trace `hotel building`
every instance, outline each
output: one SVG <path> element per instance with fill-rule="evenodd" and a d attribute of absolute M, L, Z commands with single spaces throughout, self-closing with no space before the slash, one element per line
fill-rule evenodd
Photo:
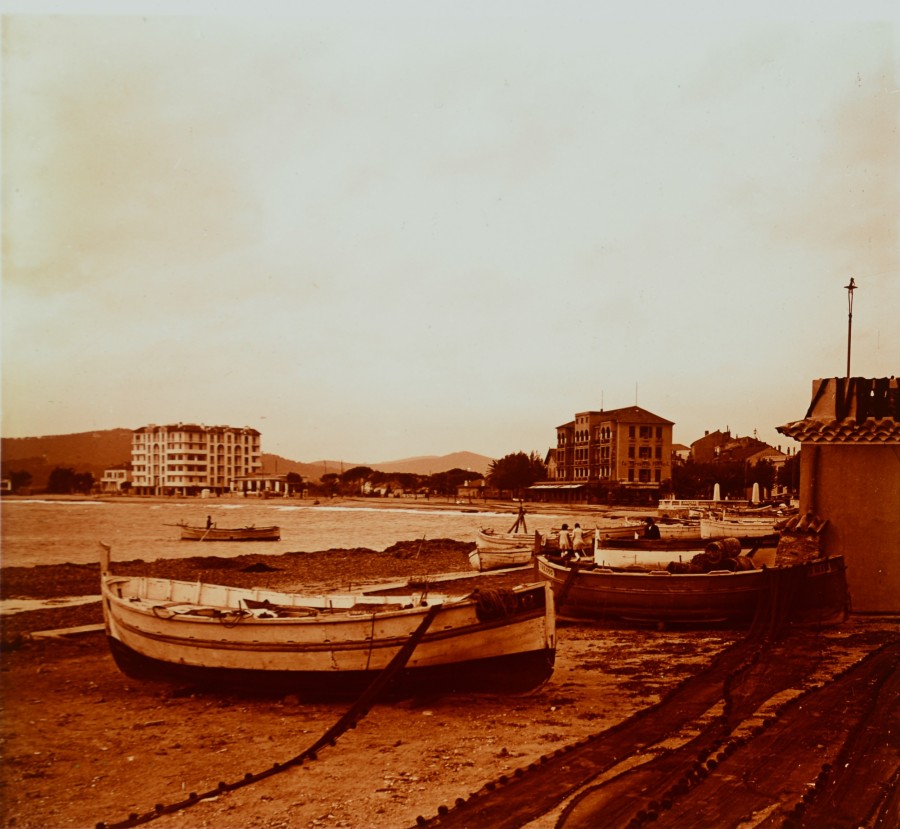
<path fill-rule="evenodd" d="M 260 432 L 249 427 L 210 426 L 178 423 L 164 426 L 150 425 L 134 430 L 132 442 L 132 488 L 136 495 L 195 495 L 205 489 L 218 494 L 234 491 L 237 479 L 258 474 L 262 468 Z"/>
<path fill-rule="evenodd" d="M 635 406 L 605 411 L 587 411 L 576 414 L 574 420 L 557 427 L 557 444 L 549 468 L 550 480 L 531 486 L 530 493 L 538 500 L 585 501 L 593 491 L 598 493 L 601 487 L 615 486 L 657 493 L 662 484 L 672 478 L 672 422 Z"/>

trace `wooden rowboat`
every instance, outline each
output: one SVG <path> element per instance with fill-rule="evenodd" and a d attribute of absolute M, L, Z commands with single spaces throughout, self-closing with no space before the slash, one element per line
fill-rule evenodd
<path fill-rule="evenodd" d="M 700 534 L 703 539 L 732 537 L 745 538 L 757 538 L 769 536 L 775 537 L 779 533 L 775 525 L 780 519 L 776 517 L 758 518 L 743 517 L 739 518 L 707 518 L 700 518 Z"/>
<path fill-rule="evenodd" d="M 690 562 L 697 557 L 705 557 L 715 564 L 724 559 L 734 559 L 742 557 L 754 558 L 763 540 L 729 538 L 704 540 L 686 538 L 658 539 L 625 539 L 595 540 L 593 548 L 593 560 L 596 566 L 617 568 L 632 567 L 642 567 L 646 569 L 665 569 L 673 562 Z M 774 559 L 774 543 L 771 552 L 765 559 Z M 739 569 L 732 565 L 727 569 Z"/>
<path fill-rule="evenodd" d="M 798 582 L 799 586 L 792 601 L 792 609 L 798 619 L 826 624 L 843 621 L 849 611 L 843 557 L 823 559 L 790 567 L 731 571 L 722 570 L 705 573 L 676 574 L 665 570 L 631 572 L 597 567 L 592 563 L 584 565 L 566 565 L 542 555 L 535 559 L 536 574 L 551 584 L 559 616 L 594 619 L 613 619 L 643 623 L 731 624 L 746 625 L 753 619 L 771 581 L 783 573 Z"/>
<path fill-rule="evenodd" d="M 490 552 L 505 552 L 511 550 L 518 550 L 526 548 L 530 551 L 534 545 L 534 535 L 527 532 L 496 532 L 490 529 L 481 529 L 476 534 L 476 547 L 479 551 Z"/>
<path fill-rule="evenodd" d="M 549 585 L 541 582 L 505 590 L 486 590 L 459 597 L 419 593 L 400 597 L 361 593 L 309 596 L 149 577 L 119 576 L 110 573 L 106 547 L 101 566 L 101 594 L 107 637 L 115 662 L 124 673 L 140 679 L 162 679 L 215 688 L 227 686 L 250 692 L 290 692 L 305 698 L 329 699 L 353 696 L 369 686 L 414 634 L 422 637 L 395 681 L 393 693 L 469 691 L 520 692 L 535 688 L 552 675 L 556 641 L 554 608 Z"/>
<path fill-rule="evenodd" d="M 215 525 L 209 526 L 194 526 L 182 523 L 177 525 L 181 528 L 181 540 L 198 541 L 276 541 L 280 540 L 280 526 L 250 526 L 231 528 L 223 528 Z"/>
<path fill-rule="evenodd" d="M 468 555 L 469 563 L 473 570 L 484 571 L 524 566 L 531 563 L 534 547 L 534 539 L 530 538 L 529 546 L 512 548 L 505 550 L 491 550 L 481 549 L 477 546 Z"/>
<path fill-rule="evenodd" d="M 660 539 L 701 539 L 700 521 L 690 521 L 680 522 L 659 520 L 655 523 L 660 532 Z"/>

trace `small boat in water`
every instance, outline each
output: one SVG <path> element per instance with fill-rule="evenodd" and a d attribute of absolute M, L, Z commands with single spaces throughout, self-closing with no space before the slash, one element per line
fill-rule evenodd
<path fill-rule="evenodd" d="M 359 593 L 310 596 L 159 578 L 114 575 L 109 568 L 109 548 L 104 545 L 101 566 L 101 595 L 107 637 L 115 662 L 124 673 L 137 678 L 169 680 L 216 689 L 226 686 L 249 692 L 291 692 L 307 699 L 345 698 L 362 692 L 413 638 L 417 645 L 392 685 L 392 694 L 462 691 L 519 692 L 531 690 L 550 678 L 554 665 L 556 641 L 554 607 L 549 585 L 540 581 L 510 589 L 478 590 L 464 597 L 419 593 L 396 596 Z"/>
<path fill-rule="evenodd" d="M 230 528 L 217 527 L 214 523 L 206 526 L 194 526 L 183 523 L 175 525 L 181 528 L 181 540 L 198 541 L 276 541 L 280 540 L 280 526 L 250 526 Z"/>

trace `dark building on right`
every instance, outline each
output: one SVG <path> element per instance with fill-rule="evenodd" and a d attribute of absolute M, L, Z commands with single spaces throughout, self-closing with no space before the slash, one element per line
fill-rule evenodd
<path fill-rule="evenodd" d="M 824 378 L 813 381 L 811 403 L 804 419 L 777 428 L 779 432 L 800 442 L 800 512 L 811 512 L 828 521 L 822 535 L 822 553 L 845 557 L 853 613 L 900 613 L 900 391 L 897 378 L 874 378 Z"/>

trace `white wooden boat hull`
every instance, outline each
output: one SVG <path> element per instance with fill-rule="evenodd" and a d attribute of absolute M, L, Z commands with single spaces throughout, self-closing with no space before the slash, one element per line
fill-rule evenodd
<path fill-rule="evenodd" d="M 470 552 L 468 557 L 471 568 L 478 571 L 485 571 L 530 565 L 533 554 L 534 542 L 531 546 L 500 551 L 482 550 L 477 548 Z"/>
<path fill-rule="evenodd" d="M 642 536 L 647 524 L 643 522 L 627 522 L 618 526 L 598 527 L 592 531 L 585 531 L 585 537 L 588 538 L 592 535 L 600 540 L 623 538 L 633 538 Z"/>
<path fill-rule="evenodd" d="M 442 606 L 409 660 L 396 687 L 404 693 L 423 688 L 442 692 L 460 690 L 522 691 L 538 686 L 551 675 L 555 653 L 555 619 L 551 594 L 544 584 L 523 585 L 508 593 L 506 613 L 491 617 L 491 606 L 472 598 L 429 597 L 423 605 L 417 597 L 366 596 L 362 595 L 305 597 L 262 590 L 251 590 L 163 579 L 104 575 L 102 581 L 103 610 L 108 639 L 115 661 L 125 673 L 142 678 L 167 679 L 216 687 L 225 684 L 252 691 L 290 690 L 306 697 L 330 697 L 357 694 L 375 678 L 420 625 L 431 603 Z M 278 606 L 278 612 L 256 608 L 248 610 L 248 600 Z"/>
<path fill-rule="evenodd" d="M 688 524 L 670 524 L 657 522 L 656 526 L 659 528 L 661 539 L 695 539 L 699 540 L 701 537 L 701 531 L 699 522 Z"/>
<path fill-rule="evenodd" d="M 533 549 L 535 541 L 535 533 L 496 533 L 491 531 L 481 530 L 476 535 L 476 546 L 479 551 L 492 552 L 503 552 L 512 550 Z"/>
<path fill-rule="evenodd" d="M 775 535 L 778 531 L 775 526 L 775 519 L 769 520 L 750 519 L 740 520 L 701 518 L 700 523 L 700 534 L 703 539 L 714 539 L 731 537 L 744 538 L 758 538 Z"/>
<path fill-rule="evenodd" d="M 705 551 L 701 549 L 652 549 L 620 548 L 597 546 L 593 552 L 594 563 L 599 567 L 617 568 L 636 567 L 647 569 L 665 569 L 670 562 L 689 562 L 696 555 Z"/>

